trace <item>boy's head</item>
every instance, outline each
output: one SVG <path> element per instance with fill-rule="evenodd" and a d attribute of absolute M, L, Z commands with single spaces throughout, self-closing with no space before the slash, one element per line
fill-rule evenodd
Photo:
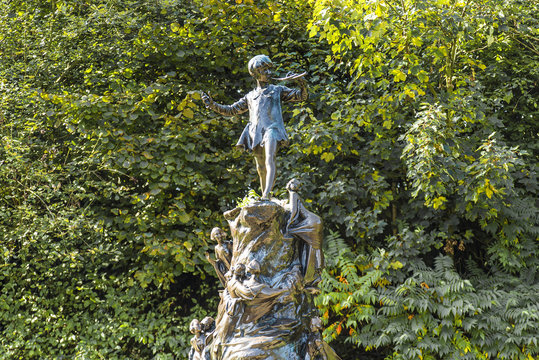
<path fill-rule="evenodd" d="M 310 328 L 312 332 L 317 332 L 323 329 L 321 319 L 318 317 L 314 317 L 311 319 Z"/>
<path fill-rule="evenodd" d="M 233 272 L 236 277 L 240 277 L 240 278 L 244 276 L 245 274 L 246 269 L 245 265 L 240 263 L 241 264 L 236 264 L 233 269 Z"/>
<path fill-rule="evenodd" d="M 211 317 L 208 316 L 204 318 L 200 323 L 202 330 L 206 332 L 213 328 L 212 327 L 214 323 L 214 319 Z"/>
<path fill-rule="evenodd" d="M 211 239 L 221 244 L 222 242 L 226 237 L 226 235 L 222 229 L 218 227 L 214 227 L 216 228 L 213 228 L 210 236 Z"/>
<path fill-rule="evenodd" d="M 261 271 L 259 262 L 255 260 L 252 260 L 248 265 L 246 270 L 252 274 L 256 275 L 260 274 Z"/>
<path fill-rule="evenodd" d="M 191 323 L 190 324 L 190 331 L 192 334 L 196 334 L 201 332 L 201 327 L 200 323 L 197 319 L 193 319 Z"/>
<path fill-rule="evenodd" d="M 301 182 L 298 180 L 294 178 L 287 183 L 286 189 L 290 191 L 299 191 L 301 187 Z"/>
<path fill-rule="evenodd" d="M 249 61 L 248 66 L 249 73 L 256 79 L 258 79 L 262 71 L 266 69 L 272 69 L 274 66 L 271 60 L 268 56 L 264 55 L 256 55 Z"/>

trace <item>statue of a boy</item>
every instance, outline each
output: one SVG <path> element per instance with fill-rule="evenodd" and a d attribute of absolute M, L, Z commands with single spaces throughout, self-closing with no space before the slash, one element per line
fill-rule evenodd
<path fill-rule="evenodd" d="M 202 98 L 206 106 L 222 115 L 229 116 L 243 113 L 249 110 L 249 121 L 236 145 L 253 152 L 262 190 L 262 199 L 269 199 L 276 178 L 276 153 L 279 146 L 288 144 L 288 138 L 282 117 L 281 102 L 294 102 L 305 101 L 308 96 L 306 82 L 301 75 L 287 75 L 298 83 L 299 89 L 291 89 L 285 86 L 270 84 L 272 70 L 274 66 L 269 57 L 265 55 L 258 55 L 249 60 L 248 67 L 249 72 L 257 82 L 257 87 L 232 105 L 221 105 L 217 103 L 207 94 L 203 93 Z"/>

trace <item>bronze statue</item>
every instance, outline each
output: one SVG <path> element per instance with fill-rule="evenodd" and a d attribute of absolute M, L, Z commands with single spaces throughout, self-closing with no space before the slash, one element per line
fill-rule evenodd
<path fill-rule="evenodd" d="M 232 105 L 220 105 L 213 100 L 210 95 L 203 93 L 202 98 L 206 106 L 221 115 L 228 116 L 240 114 L 249 110 L 249 122 L 244 129 L 236 146 L 242 147 L 247 150 L 253 152 L 260 181 L 262 193 L 262 199 L 269 199 L 276 178 L 276 154 L 279 146 L 285 146 L 289 143 L 282 116 L 281 102 L 294 102 L 305 101 L 308 96 L 306 84 L 302 74 L 293 74 L 277 80 L 292 80 L 298 84 L 299 89 L 291 89 L 285 86 L 269 84 L 274 66 L 269 57 L 265 55 L 257 55 L 250 60 L 248 64 L 249 73 L 254 77 L 257 83 L 257 87 Z"/>
<path fill-rule="evenodd" d="M 320 217 L 306 209 L 301 199 L 298 194 L 301 184 L 297 179 L 293 179 L 287 183 L 287 189 L 289 193 L 289 200 L 287 208 L 290 210 L 290 216 L 286 228 L 285 236 L 296 236 L 304 242 L 302 249 L 301 261 L 303 268 L 303 273 L 306 290 L 316 292 L 316 286 L 321 279 L 320 275 L 324 265 L 324 258 L 322 249 L 323 241 L 323 225 Z"/>
<path fill-rule="evenodd" d="M 207 94 L 203 93 L 202 98 L 206 106 L 222 115 L 231 116 L 249 111 L 249 121 L 236 145 L 253 152 L 262 190 L 262 201 L 253 200 L 234 209 L 225 212 L 224 216 L 230 227 L 232 242 L 227 242 L 225 232 L 218 228 L 213 229 L 211 239 L 217 242 L 214 261 L 207 252 L 207 259 L 214 267 L 224 289 L 219 291 L 220 299 L 214 328 L 212 320 L 203 321 L 201 331 L 194 326 L 190 359 L 219 360 L 341 360 L 323 340 L 320 333 L 322 326 L 320 319 L 311 317 L 318 311 L 314 303 L 314 295 L 319 292 L 318 285 L 324 265 L 323 249 L 323 225 L 320 217 L 307 209 L 298 193 L 301 183 L 294 178 L 287 185 L 289 196 L 288 202 L 269 198 L 276 178 L 276 155 L 278 148 L 288 143 L 288 137 L 284 125 L 281 108 L 281 102 L 305 101 L 308 95 L 303 74 L 290 74 L 275 81 L 296 81 L 299 89 L 291 89 L 285 86 L 270 84 L 273 64 L 267 55 L 258 55 L 249 60 L 248 69 L 257 82 L 256 88 L 231 105 L 219 105 Z"/>
<path fill-rule="evenodd" d="M 274 360 L 283 359 L 292 360 L 321 359 L 338 360 L 337 356 L 321 338 L 320 332 L 311 325 L 311 315 L 317 311 L 313 298 L 323 265 L 322 244 L 322 221 L 317 215 L 307 210 L 298 193 L 300 184 L 296 179 L 288 183 L 289 197 L 287 205 L 273 201 L 256 201 L 224 213 L 225 219 L 229 222 L 233 243 L 229 269 L 224 275 L 225 289 L 219 292 L 221 299 L 217 313 L 215 331 L 205 334 L 206 338 L 211 338 L 204 352 L 207 360 Z"/>
<path fill-rule="evenodd" d="M 340 358 L 328 344 L 323 340 L 320 332 L 322 331 L 322 323 L 320 317 L 312 317 L 310 324 L 310 330 L 311 332 L 307 344 L 307 353 L 304 360 L 340 360 Z"/>
<path fill-rule="evenodd" d="M 206 344 L 206 340 L 204 335 L 202 332 L 202 328 L 200 322 L 196 319 L 192 319 L 190 326 L 190 331 L 194 336 L 190 341 L 191 345 L 191 349 L 189 355 L 189 360 L 204 360 L 203 353 Z"/>
<path fill-rule="evenodd" d="M 226 286 L 226 280 L 225 275 L 230 269 L 230 263 L 232 255 L 232 251 L 230 242 L 225 240 L 226 238 L 226 234 L 220 227 L 216 227 L 212 230 L 210 238 L 218 243 L 217 244 L 214 249 L 216 258 L 216 260 L 213 260 L 208 253 L 205 254 L 207 259 L 214 267 L 217 275 L 223 286 Z"/>
<path fill-rule="evenodd" d="M 215 330 L 214 321 L 212 317 L 207 316 L 200 323 L 197 319 L 193 319 L 190 324 L 190 332 L 195 336 L 190 340 L 191 346 L 188 359 L 191 360 L 211 360 L 208 344 L 212 341 L 213 337 L 213 331 Z"/>

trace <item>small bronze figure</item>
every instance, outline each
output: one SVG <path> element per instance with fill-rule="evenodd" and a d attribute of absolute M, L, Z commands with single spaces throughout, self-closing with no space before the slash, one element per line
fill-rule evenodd
<path fill-rule="evenodd" d="M 250 300 L 254 297 L 248 289 L 243 286 L 243 281 L 246 280 L 246 268 L 244 264 L 238 264 L 233 267 L 233 275 L 231 279 L 227 283 L 226 288 L 232 298 L 237 298 L 245 300 Z"/>
<path fill-rule="evenodd" d="M 210 348 L 209 345 L 212 341 L 215 328 L 215 321 L 213 317 L 207 316 L 200 323 L 202 331 L 205 338 L 204 348 L 202 352 L 202 359 L 207 360 L 211 360 Z"/>
<path fill-rule="evenodd" d="M 203 352 L 206 344 L 206 340 L 204 335 L 202 332 L 202 328 L 200 323 L 197 319 L 193 319 L 190 324 L 190 332 L 194 335 L 190 341 L 191 345 L 191 349 L 189 353 L 189 360 L 204 360 Z"/>
<path fill-rule="evenodd" d="M 323 225 L 320 217 L 306 209 L 298 193 L 301 184 L 297 179 L 293 179 L 287 183 L 287 189 L 289 193 L 289 202 L 287 207 L 290 212 L 290 216 L 286 228 L 285 236 L 289 236 L 293 235 L 303 240 L 304 244 L 301 259 L 305 284 L 305 290 L 313 292 L 316 292 L 316 286 L 321 279 L 321 272 L 324 266 L 324 260 L 322 248 L 323 242 Z"/>
<path fill-rule="evenodd" d="M 225 289 L 221 294 L 223 307 L 219 312 L 216 323 L 216 328 L 214 334 L 214 347 L 217 348 L 220 344 L 224 342 L 228 335 L 232 333 L 236 327 L 243 313 L 243 306 L 241 293 L 236 291 L 236 287 L 245 280 L 245 265 L 241 264 L 237 264 L 230 269 L 225 275 L 226 278 Z"/>
<path fill-rule="evenodd" d="M 206 93 L 201 94 L 203 101 L 207 107 L 224 116 L 230 116 L 243 113 L 249 110 L 249 122 L 246 126 L 236 146 L 242 147 L 247 150 L 253 152 L 260 181 L 262 193 L 262 199 L 269 199 L 276 177 L 276 154 L 279 146 L 286 146 L 288 142 L 288 136 L 285 129 L 282 115 L 281 102 L 294 102 L 305 101 L 308 96 L 306 82 L 303 77 L 306 74 L 292 74 L 281 80 L 294 80 L 298 85 L 300 89 L 291 89 L 285 86 L 269 84 L 274 66 L 269 57 L 265 55 L 257 55 L 250 60 L 248 64 L 249 73 L 257 80 L 257 87 L 232 105 L 221 105 L 217 103 Z"/>
<path fill-rule="evenodd" d="M 254 286 L 255 286 L 260 283 L 258 279 L 258 275 L 260 274 L 260 265 L 258 261 L 254 260 L 253 260 L 248 264 L 247 269 L 247 273 L 251 275 L 250 276 L 247 280 L 244 281 L 244 284 L 249 287 Z"/>
<path fill-rule="evenodd" d="M 202 330 L 206 337 L 207 338 L 210 333 L 215 329 L 215 319 L 214 321 L 213 317 L 207 316 L 200 322 Z"/>
<path fill-rule="evenodd" d="M 288 289 L 274 289 L 265 284 L 260 283 L 257 277 L 260 271 L 260 266 L 256 260 L 250 263 L 249 269 L 251 272 L 251 277 L 247 280 L 246 273 L 246 268 L 244 264 L 237 264 L 231 268 L 232 277 L 230 278 L 230 272 L 227 274 L 229 278 L 222 296 L 224 303 L 224 311 L 221 318 L 218 319 L 217 330 L 222 339 L 228 334 L 232 332 L 240 320 L 244 323 L 249 323 L 254 321 L 269 312 L 276 303 L 287 300 Z"/>
<path fill-rule="evenodd" d="M 310 325 L 310 330 L 311 332 L 307 344 L 307 353 L 304 360 L 340 360 L 340 358 L 328 344 L 322 339 L 321 332 L 323 328 L 321 320 L 319 317 L 312 317 Z"/>
<path fill-rule="evenodd" d="M 240 299 L 243 301 L 251 301 L 258 297 L 260 299 L 274 298 L 285 293 L 289 289 L 274 289 L 265 284 L 261 283 L 257 280 L 257 277 L 260 272 L 260 267 L 257 261 L 255 260 L 250 263 L 249 269 L 252 271 L 250 280 L 246 278 L 246 268 L 244 264 L 237 264 L 234 268 L 234 276 L 227 284 L 227 289 L 231 297 Z"/>
<path fill-rule="evenodd" d="M 226 286 L 227 281 L 225 275 L 230 269 L 230 264 L 232 256 L 232 252 L 231 245 L 229 241 L 225 241 L 226 237 L 226 233 L 219 227 L 216 227 L 212 230 L 210 238 L 218 243 L 217 244 L 214 249 L 216 258 L 216 260 L 213 260 L 208 253 L 205 254 L 207 259 L 214 267 L 217 275 L 223 286 Z"/>
<path fill-rule="evenodd" d="M 260 265 L 257 260 L 253 260 L 247 265 L 247 270 L 250 275 L 250 277 L 243 281 L 243 284 L 246 290 L 247 290 L 254 295 L 253 299 L 258 297 L 258 300 L 263 300 L 274 299 L 279 296 L 283 295 L 290 290 L 287 288 L 282 288 L 276 289 L 272 288 L 268 285 L 261 283 L 258 277 L 260 273 Z"/>

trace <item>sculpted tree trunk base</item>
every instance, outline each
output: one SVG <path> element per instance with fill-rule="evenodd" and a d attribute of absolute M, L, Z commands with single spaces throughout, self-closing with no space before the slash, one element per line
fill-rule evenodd
<path fill-rule="evenodd" d="M 289 189 L 291 202 L 261 201 L 253 202 L 246 206 L 229 211 L 224 214 L 229 224 L 232 237 L 232 254 L 228 271 L 224 276 L 226 282 L 224 290 L 220 291 L 221 298 L 214 327 L 204 335 L 208 340 L 203 351 L 203 359 L 208 360 L 251 360 L 260 359 L 273 360 L 340 359 L 321 338 L 321 324 L 313 298 L 323 265 L 322 242 L 322 223 L 319 217 L 305 208 L 295 189 Z"/>

